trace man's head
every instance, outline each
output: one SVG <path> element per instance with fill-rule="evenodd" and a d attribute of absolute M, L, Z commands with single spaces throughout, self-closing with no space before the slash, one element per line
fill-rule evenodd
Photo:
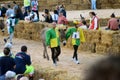
<path fill-rule="evenodd" d="M 5 80 L 15 80 L 16 73 L 12 71 L 7 71 L 5 74 Z"/>
<path fill-rule="evenodd" d="M 54 21 L 52 24 L 53 29 L 54 28 L 56 28 L 56 23 Z"/>
<path fill-rule="evenodd" d="M 63 16 L 63 12 L 61 12 L 60 11 L 59 16 Z"/>
<path fill-rule="evenodd" d="M 23 52 L 27 52 L 27 45 L 26 47 L 25 45 L 21 47 L 21 51 Z"/>
<path fill-rule="evenodd" d="M 4 55 L 7 55 L 5 56 L 9 55 L 10 51 L 11 50 L 7 47 L 5 47 L 3 51 Z"/>
<path fill-rule="evenodd" d="M 113 12 L 110 17 L 113 18 L 115 18 L 115 14 Z"/>

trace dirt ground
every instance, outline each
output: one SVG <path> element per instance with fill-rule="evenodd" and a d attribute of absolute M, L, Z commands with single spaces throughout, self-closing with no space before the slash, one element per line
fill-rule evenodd
<path fill-rule="evenodd" d="M 59 60 L 58 65 L 57 67 L 53 66 L 51 58 L 50 58 L 50 61 L 47 61 L 45 58 L 44 60 L 42 54 L 43 50 L 42 43 L 40 42 L 29 40 L 20 39 L 14 38 L 13 43 L 12 52 L 15 54 L 20 51 L 20 49 L 22 45 L 26 45 L 28 48 L 28 55 L 29 53 L 32 59 L 33 65 L 36 64 L 37 64 L 43 67 L 50 67 L 54 69 L 58 69 L 67 70 L 68 73 L 71 73 L 77 76 L 80 76 L 81 78 L 84 76 L 82 76 L 84 72 L 88 69 L 88 67 L 92 64 L 97 60 L 102 58 L 104 56 L 96 54 L 95 53 L 85 52 L 78 51 L 78 55 L 80 63 L 81 64 L 76 64 L 71 60 L 72 58 L 73 53 L 73 49 L 70 49 L 62 47 L 62 51 L 60 57 L 59 55 L 60 62 Z M 4 37 L 0 36 L 0 51 L 1 53 L 4 47 L 4 43 L 5 44 L 3 40 Z M 51 57 L 51 54 L 50 49 L 48 49 L 49 55 Z"/>

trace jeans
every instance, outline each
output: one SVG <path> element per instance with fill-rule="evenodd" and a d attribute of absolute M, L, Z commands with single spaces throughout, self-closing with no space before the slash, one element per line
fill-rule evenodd
<path fill-rule="evenodd" d="M 96 0 L 91 0 L 91 9 L 96 10 Z"/>

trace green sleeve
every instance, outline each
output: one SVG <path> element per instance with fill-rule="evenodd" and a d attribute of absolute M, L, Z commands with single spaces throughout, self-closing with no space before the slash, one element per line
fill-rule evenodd
<path fill-rule="evenodd" d="M 67 31 L 65 37 L 66 35 L 66 40 L 68 40 L 68 39 L 71 35 L 72 34 L 71 29 L 70 27 Z"/>
<path fill-rule="evenodd" d="M 51 32 L 47 31 L 45 36 L 46 40 L 46 45 L 49 46 L 50 44 L 50 33 Z"/>

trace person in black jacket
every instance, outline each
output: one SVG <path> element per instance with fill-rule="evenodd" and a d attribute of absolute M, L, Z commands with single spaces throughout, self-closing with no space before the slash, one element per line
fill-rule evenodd
<path fill-rule="evenodd" d="M 30 78 L 33 77 L 34 71 L 33 65 L 32 67 L 31 64 L 31 59 L 29 55 L 27 53 L 27 47 L 26 46 L 22 46 L 21 48 L 21 52 L 18 52 L 15 57 L 16 68 L 15 69 L 16 74 L 29 74 Z"/>
<path fill-rule="evenodd" d="M 14 71 L 15 66 L 15 62 L 13 58 L 9 56 L 10 52 L 10 49 L 7 47 L 5 47 L 3 51 L 3 52 L 5 56 L 0 57 L 0 80 L 5 80 L 3 79 L 5 74 L 8 70 Z M 3 77 L 2 78 L 2 76 L 3 76 Z"/>
<path fill-rule="evenodd" d="M 45 21 L 44 22 L 52 23 L 53 22 L 52 17 L 50 14 L 48 9 L 45 9 L 44 13 L 46 13 L 41 15 L 45 18 Z"/>
<path fill-rule="evenodd" d="M 1 17 L 5 17 L 5 12 L 6 14 L 7 9 L 4 4 L 1 4 Z"/>

